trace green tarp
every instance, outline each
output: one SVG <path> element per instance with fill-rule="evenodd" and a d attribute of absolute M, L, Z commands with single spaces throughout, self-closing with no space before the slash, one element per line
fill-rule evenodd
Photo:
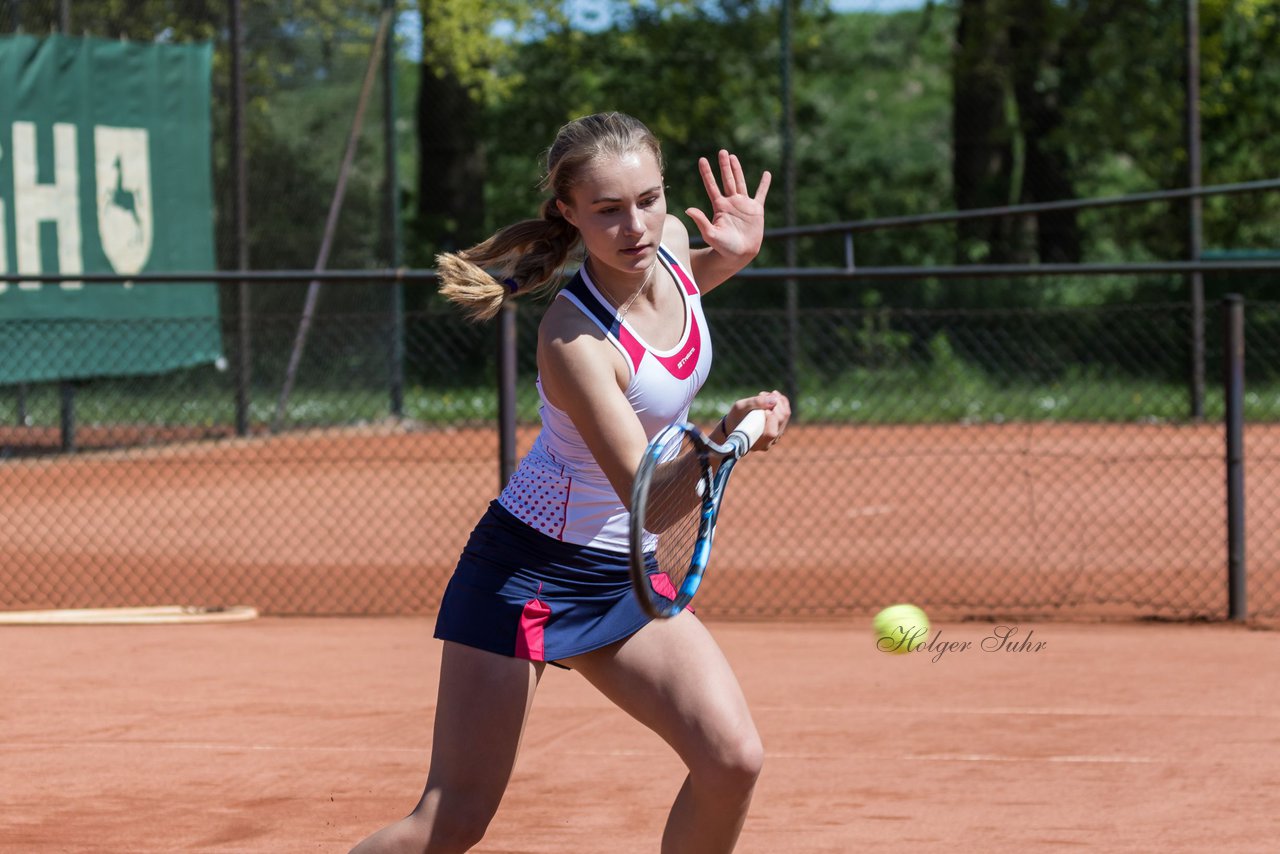
<path fill-rule="evenodd" d="M 136 44 L 95 38 L 0 36 L 0 272 L 73 274 L 81 272 L 120 273 L 212 270 L 215 266 L 210 151 L 211 45 Z M 0 284 L 0 384 L 105 376 L 152 374 L 216 360 L 221 356 L 217 291 L 213 284 L 106 285 L 71 282 L 56 284 Z"/>

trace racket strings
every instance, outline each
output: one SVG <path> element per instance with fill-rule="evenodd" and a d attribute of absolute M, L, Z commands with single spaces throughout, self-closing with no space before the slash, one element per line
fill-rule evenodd
<path fill-rule="evenodd" d="M 645 529 L 657 537 L 656 558 L 658 570 L 668 576 L 674 589 L 678 591 L 688 574 L 697 544 L 703 512 L 703 497 L 709 488 L 710 463 L 705 455 L 686 433 L 682 432 L 664 451 L 651 475 L 645 518 Z"/>

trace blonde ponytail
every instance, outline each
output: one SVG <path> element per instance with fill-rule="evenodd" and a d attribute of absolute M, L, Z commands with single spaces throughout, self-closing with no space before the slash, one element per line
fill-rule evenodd
<path fill-rule="evenodd" d="M 441 281 L 440 293 L 460 307 L 472 321 L 485 321 L 495 316 L 506 299 L 549 291 L 558 287 L 566 261 L 578 241 L 578 231 L 564 219 L 552 198 L 543 203 L 540 219 L 522 221 L 502 229 L 485 241 L 459 253 L 445 253 L 437 256 L 437 266 Z"/>

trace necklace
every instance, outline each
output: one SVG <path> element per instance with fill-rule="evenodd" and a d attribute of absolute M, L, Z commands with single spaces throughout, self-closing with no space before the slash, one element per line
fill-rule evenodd
<path fill-rule="evenodd" d="M 644 279 L 639 287 L 627 300 L 618 311 L 617 317 L 620 320 L 624 318 L 634 303 L 643 293 L 654 277 L 656 269 L 659 263 L 656 257 L 653 262 L 647 270 Z M 590 265 L 589 258 L 586 264 Z M 595 281 L 599 282 L 598 277 Z"/>

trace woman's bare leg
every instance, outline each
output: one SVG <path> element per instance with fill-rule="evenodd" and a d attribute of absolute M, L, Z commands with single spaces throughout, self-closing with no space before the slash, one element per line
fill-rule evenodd
<path fill-rule="evenodd" d="M 351 854 L 449 854 L 467 851 L 480 841 L 500 802 L 510 778 L 535 690 L 545 665 L 503 656 L 446 641 L 443 650 L 430 765 L 425 792 L 411 815 L 375 833 L 355 847 Z"/>
<path fill-rule="evenodd" d="M 690 771 L 673 805 L 663 837 L 662 854 L 731 852 L 737 842 L 763 760 L 763 749 L 738 681 L 714 639 L 696 617 L 686 611 L 671 620 L 655 620 L 625 641 L 566 661 L 626 712 L 656 732 L 674 748 Z"/>

